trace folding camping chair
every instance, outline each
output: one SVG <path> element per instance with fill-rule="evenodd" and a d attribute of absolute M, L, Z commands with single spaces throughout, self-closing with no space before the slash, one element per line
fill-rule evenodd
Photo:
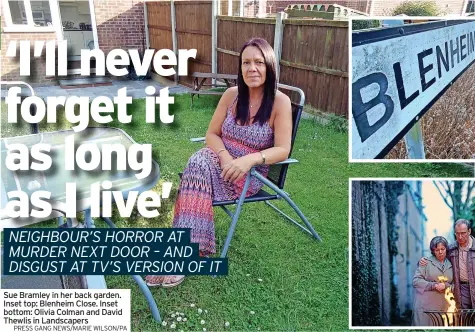
<path fill-rule="evenodd" d="M 43 288 L 86 289 L 108 289 L 103 275 L 97 275 L 88 276 L 80 275 L 59 275 L 58 280 L 51 280 L 53 276 L 35 276 L 9 276 L 7 283 L 7 288 L 25 288 L 25 283 L 31 283 L 28 288 L 33 285 Z M 140 275 L 131 275 L 146 299 L 154 319 L 161 324 L 161 318 L 159 310 L 155 300 L 149 288 Z M 58 218 L 58 228 L 65 228 L 76 227 L 78 224 L 76 218 L 66 218 L 67 222 L 64 222 L 64 217 L 67 209 L 65 203 L 51 200 L 50 203 L 54 212 L 52 215 Z M 26 85 L 29 90 L 31 96 L 36 96 L 33 88 L 27 83 L 19 81 L 0 81 L 0 85 Z M 89 228 L 95 228 L 94 222 L 92 218 L 89 210 L 84 211 L 85 217 L 85 224 Z M 133 189 L 145 190 L 150 189 L 150 185 L 153 186 L 158 181 L 159 171 L 158 171 L 155 178 L 148 184 Z M 37 122 L 31 125 L 32 130 L 32 134 L 39 134 L 39 128 Z M 111 228 L 117 228 L 110 218 L 101 217 Z M 6 196 L 4 189 L 2 180 L 0 176 L 1 196 L 3 200 Z M 32 115 L 36 114 L 36 107 L 32 105 L 29 110 Z M 5 276 L 2 275 L 2 287 L 5 286 Z M 24 98 L 29 95 L 22 93 L 21 97 Z M 34 220 L 28 219 L 25 225 Z M 3 225 L 7 218 L 1 219 Z M 135 143 L 125 132 L 124 134 Z M 18 223 L 13 227 L 18 227 Z M 4 254 L 0 251 L 0 256 Z"/>
<path fill-rule="evenodd" d="M 221 207 L 232 219 L 225 243 L 221 253 L 221 258 L 226 257 L 236 226 L 242 207 L 245 203 L 258 202 L 264 202 L 288 220 L 314 237 L 317 241 L 322 241 L 316 231 L 297 206 L 289 197 L 287 193 L 283 190 L 286 178 L 288 168 L 290 164 L 298 163 L 297 159 L 287 159 L 287 160 L 271 165 L 267 177 L 265 177 L 261 174 L 253 167 L 247 175 L 243 190 L 241 195 L 237 200 L 217 201 L 213 201 L 212 205 Z M 292 102 L 292 118 L 293 124 L 292 129 L 290 158 L 305 100 L 304 92 L 301 89 L 278 83 L 278 89 L 289 92 L 299 97 L 297 102 Z M 270 200 L 284 199 L 293 208 L 305 225 L 305 227 L 290 217 L 270 202 Z M 273 190 L 276 194 L 271 194 L 262 189 L 256 194 L 250 197 L 244 197 L 247 191 L 250 183 L 251 177 L 255 177 L 268 187 Z M 226 206 L 237 204 L 236 210 L 233 214 Z M 193 141 L 203 141 L 204 138 L 190 139 Z"/>

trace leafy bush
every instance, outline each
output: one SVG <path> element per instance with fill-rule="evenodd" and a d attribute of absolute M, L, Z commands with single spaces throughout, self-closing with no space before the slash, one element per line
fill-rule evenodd
<path fill-rule="evenodd" d="M 333 114 L 328 114 L 327 118 L 328 122 L 328 126 L 338 132 L 348 132 L 348 123 L 347 119 L 337 115 Z"/>
<path fill-rule="evenodd" d="M 353 31 L 358 30 L 373 28 L 380 27 L 380 25 L 381 25 L 379 20 L 353 20 L 352 23 L 352 27 Z"/>
<path fill-rule="evenodd" d="M 436 1 L 405 1 L 397 6 L 393 12 L 393 16 L 400 15 L 404 14 L 410 16 L 438 16 L 442 14 L 439 9 L 437 5 Z"/>

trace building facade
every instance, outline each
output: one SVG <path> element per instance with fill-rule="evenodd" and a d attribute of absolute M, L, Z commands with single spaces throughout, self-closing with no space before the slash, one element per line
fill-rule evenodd
<path fill-rule="evenodd" d="M 271 15 L 284 10 L 288 5 L 297 4 L 335 4 L 351 8 L 368 14 L 372 16 L 392 16 L 395 8 L 403 2 L 408 0 L 315 0 L 226 0 L 220 0 L 221 15 L 227 15 L 231 12 L 233 16 L 240 16 L 240 6 L 243 6 L 243 16 L 252 17 L 263 17 Z M 475 0 L 437 0 L 436 3 L 441 14 L 448 16 L 464 16 L 475 11 Z M 229 6 L 232 6 L 232 10 L 228 11 Z"/>
<path fill-rule="evenodd" d="M 68 60 L 73 60 L 79 56 L 81 49 L 100 48 L 105 54 L 114 48 L 136 48 L 142 51 L 146 46 L 144 8 L 143 0 L 54 0 L 38 1 L 26 0 L 14 1 L 2 0 L 1 24 L 2 28 L 1 41 L 1 80 L 18 80 L 35 83 L 48 84 L 56 84 L 56 77 L 45 77 L 45 62 L 43 58 L 32 59 L 31 71 L 32 75 L 28 77 L 20 77 L 18 59 L 6 56 L 7 49 L 11 41 L 29 40 L 34 41 L 68 40 Z M 77 72 L 73 67 L 69 72 L 73 74 Z"/>
<path fill-rule="evenodd" d="M 399 203 L 399 210 L 395 219 L 395 226 L 398 235 L 397 246 L 398 255 L 394 257 L 392 265 L 395 285 L 398 295 L 398 311 L 401 315 L 412 310 L 414 298 L 414 290 L 412 282 L 419 259 L 425 255 L 425 230 L 427 218 L 424 213 L 421 194 L 422 188 L 422 182 L 407 181 L 405 185 L 404 191 L 402 195 L 398 197 Z"/>

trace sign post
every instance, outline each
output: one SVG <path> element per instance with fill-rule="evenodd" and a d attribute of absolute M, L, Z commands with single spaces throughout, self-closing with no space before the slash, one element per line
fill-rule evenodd
<path fill-rule="evenodd" d="M 406 145 L 407 154 L 410 159 L 425 159 L 425 155 L 421 124 L 420 125 L 420 121 L 414 125 L 404 137 Z"/>
<path fill-rule="evenodd" d="M 357 31 L 352 33 L 352 101 L 351 124 L 351 160 L 360 160 L 383 158 L 400 139 L 404 137 L 408 148 L 408 157 L 412 159 L 425 159 L 422 137 L 422 131 L 418 121 L 445 92 L 459 76 L 475 63 L 475 20 L 453 20 L 451 21 L 440 21 L 386 28 Z"/>

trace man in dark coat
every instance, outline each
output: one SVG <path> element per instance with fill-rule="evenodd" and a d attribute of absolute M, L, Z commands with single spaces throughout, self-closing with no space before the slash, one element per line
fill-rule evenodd
<path fill-rule="evenodd" d="M 454 296 L 457 303 L 457 307 L 463 309 L 475 309 L 475 240 L 471 235 L 470 222 L 464 219 L 459 219 L 455 224 L 455 233 L 457 242 L 449 246 L 449 252 L 448 257 L 453 266 L 455 287 L 454 285 Z"/>

